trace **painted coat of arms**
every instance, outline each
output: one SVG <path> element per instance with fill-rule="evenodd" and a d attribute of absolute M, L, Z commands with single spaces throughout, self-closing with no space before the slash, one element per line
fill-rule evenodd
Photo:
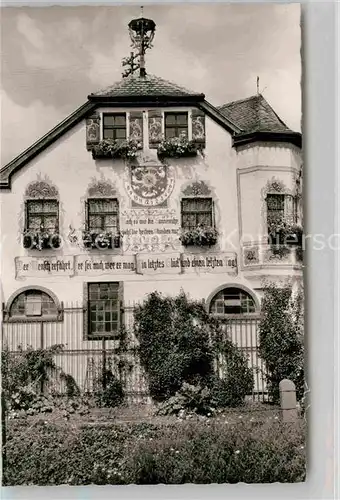
<path fill-rule="evenodd" d="M 173 191 L 174 183 L 174 176 L 172 170 L 169 166 L 161 164 L 154 165 L 151 164 L 147 165 L 131 166 L 129 170 L 129 182 L 126 183 L 126 187 L 129 195 L 133 202 L 139 205 L 146 206 L 155 206 L 163 204 L 168 198 Z"/>

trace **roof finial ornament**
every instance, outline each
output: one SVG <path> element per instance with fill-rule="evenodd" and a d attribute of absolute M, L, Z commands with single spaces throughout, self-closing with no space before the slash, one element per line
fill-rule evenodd
<path fill-rule="evenodd" d="M 123 65 L 127 65 L 130 67 L 123 73 L 123 77 L 133 74 L 135 70 L 139 68 L 140 72 L 140 77 L 146 77 L 145 62 L 145 54 L 146 50 L 152 48 L 152 43 L 155 33 L 155 29 L 156 25 L 153 20 L 144 18 L 143 15 L 143 6 L 141 6 L 141 17 L 133 20 L 128 24 L 130 39 L 131 37 L 131 45 L 136 51 L 136 53 L 132 52 L 129 58 L 123 58 Z M 136 58 L 139 58 L 138 62 L 134 62 Z"/>
<path fill-rule="evenodd" d="M 261 94 L 260 93 L 259 88 L 259 84 L 260 80 L 259 76 L 257 76 L 257 95 Z"/>

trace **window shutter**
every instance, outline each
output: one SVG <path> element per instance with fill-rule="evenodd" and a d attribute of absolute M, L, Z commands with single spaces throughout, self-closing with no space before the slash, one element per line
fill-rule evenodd
<path fill-rule="evenodd" d="M 291 195 L 286 195 L 284 199 L 284 205 L 285 203 L 284 210 L 284 214 L 286 221 L 291 223 L 294 222 L 294 197 Z"/>
<path fill-rule="evenodd" d="M 148 121 L 149 143 L 149 148 L 154 149 L 158 147 L 161 142 L 163 137 L 162 130 L 162 112 L 158 110 L 149 110 L 148 117 Z"/>
<path fill-rule="evenodd" d="M 56 233 L 59 233 L 59 228 L 60 230 L 59 225 L 59 201 L 57 200 L 55 200 L 56 206 L 56 211 L 57 215 L 55 229 Z"/>
<path fill-rule="evenodd" d="M 89 226 L 88 222 L 89 218 L 88 215 L 89 211 L 88 206 L 88 202 L 86 199 L 85 204 L 85 230 L 87 231 L 89 230 Z"/>
<path fill-rule="evenodd" d="M 143 145 L 143 112 L 141 111 L 133 111 L 135 112 L 130 112 L 129 123 L 129 139 L 135 140 Z"/>
<path fill-rule="evenodd" d="M 125 317 L 124 319 L 124 282 L 119 282 L 118 295 L 118 330 L 117 334 L 119 334 L 119 330 L 124 326 Z"/>
<path fill-rule="evenodd" d="M 27 231 L 28 231 L 29 225 L 29 214 L 28 205 L 29 205 L 28 201 L 25 201 L 25 223 L 24 230 Z"/>
<path fill-rule="evenodd" d="M 192 139 L 194 143 L 201 147 L 205 148 L 206 144 L 205 121 L 205 113 L 196 108 L 192 110 Z"/>
<path fill-rule="evenodd" d="M 83 333 L 84 337 L 83 338 L 84 340 L 88 340 L 89 324 L 89 310 L 88 289 L 88 282 L 83 282 Z"/>
<path fill-rule="evenodd" d="M 212 227 L 216 228 L 215 210 L 215 204 L 213 199 L 211 202 L 212 221 Z"/>
<path fill-rule="evenodd" d="M 86 120 L 86 144 L 87 150 L 90 150 L 96 145 L 100 142 L 100 117 L 98 113 L 94 113 L 93 115 L 89 116 Z"/>

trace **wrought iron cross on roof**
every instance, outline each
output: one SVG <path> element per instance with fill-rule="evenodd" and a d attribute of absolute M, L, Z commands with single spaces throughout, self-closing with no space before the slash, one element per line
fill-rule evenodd
<path fill-rule="evenodd" d="M 127 77 L 128 76 L 138 69 L 139 69 L 140 65 L 137 59 L 139 56 L 139 54 L 134 54 L 134 52 L 131 52 L 129 57 L 126 57 L 122 59 L 122 66 L 128 66 L 122 74 L 123 78 Z"/>
<path fill-rule="evenodd" d="M 145 64 L 145 54 L 146 50 L 152 48 L 152 43 L 155 33 L 156 25 L 154 21 L 143 17 L 143 7 L 141 7 L 141 17 L 131 20 L 128 25 L 131 42 L 131 46 L 136 50 L 136 53 L 132 52 L 130 53 L 130 57 L 127 57 L 122 60 L 122 66 L 129 66 L 122 74 L 123 77 L 127 77 L 139 68 L 140 72 L 140 76 L 142 77 L 146 75 Z"/>

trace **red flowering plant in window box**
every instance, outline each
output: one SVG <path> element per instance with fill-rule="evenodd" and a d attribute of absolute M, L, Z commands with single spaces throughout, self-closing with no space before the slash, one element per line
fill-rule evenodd
<path fill-rule="evenodd" d="M 212 246 L 216 244 L 218 237 L 218 232 L 215 227 L 209 226 L 198 226 L 193 229 L 183 229 L 180 236 L 180 240 L 183 246 Z"/>
<path fill-rule="evenodd" d="M 157 152 L 159 158 L 171 158 L 192 157 L 196 156 L 201 149 L 199 145 L 193 141 L 188 140 L 184 135 L 180 137 L 175 137 L 162 140 L 158 147 Z"/>
<path fill-rule="evenodd" d="M 115 159 L 122 159 L 131 160 L 136 158 L 138 152 L 142 147 L 142 143 L 135 140 L 130 139 L 124 140 L 118 140 L 106 139 L 101 141 L 98 145 L 95 145 L 92 149 L 92 153 L 93 159 L 106 159 L 110 158 Z"/>
<path fill-rule="evenodd" d="M 119 248 L 121 243 L 121 237 L 120 233 L 105 232 L 107 231 L 100 232 L 92 230 L 83 231 L 83 243 L 86 248 L 110 249 L 115 248 Z"/>

